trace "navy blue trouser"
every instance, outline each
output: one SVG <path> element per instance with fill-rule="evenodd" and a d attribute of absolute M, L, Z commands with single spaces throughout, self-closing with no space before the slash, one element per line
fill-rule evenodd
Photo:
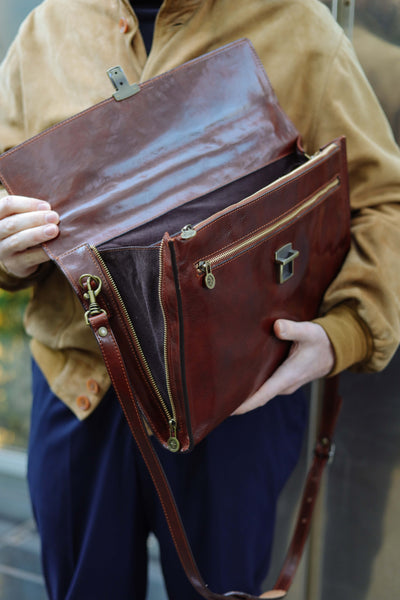
<path fill-rule="evenodd" d="M 38 367 L 33 365 L 33 401 L 28 470 L 28 478 L 33 508 L 42 542 L 42 561 L 50 600 L 144 600 L 146 593 L 147 558 L 145 541 L 151 530 L 159 540 L 162 566 L 169 598 L 173 600 L 194 600 L 199 598 L 187 581 L 177 557 L 153 486 L 121 411 L 113 390 L 109 391 L 96 411 L 81 423 L 50 390 Z M 213 591 L 222 593 L 236 589 L 258 594 L 269 564 L 277 496 L 298 459 L 306 417 L 306 402 L 302 393 L 276 398 L 264 407 L 242 416 L 231 417 L 214 431 L 189 454 L 176 456 L 160 448 L 158 452 L 176 497 L 193 551 L 204 579 Z"/>

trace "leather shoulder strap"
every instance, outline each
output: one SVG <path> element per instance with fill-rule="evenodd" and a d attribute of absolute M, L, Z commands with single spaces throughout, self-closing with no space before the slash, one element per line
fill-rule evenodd
<path fill-rule="evenodd" d="M 158 494 L 173 541 L 182 565 L 189 580 L 200 596 L 209 600 L 222 600 L 227 597 L 239 600 L 257 600 L 254 596 L 241 592 L 229 592 L 223 595 L 212 592 L 203 581 L 195 561 L 168 481 L 150 440 L 141 416 L 140 406 L 131 387 L 121 352 L 113 333 L 106 312 L 88 318 L 101 349 L 105 363 L 132 434 L 142 455 Z M 286 559 L 273 590 L 265 592 L 260 598 L 276 599 L 285 597 L 292 582 L 301 558 L 310 527 L 312 515 L 323 471 L 332 453 L 332 438 L 341 405 L 341 400 L 338 395 L 338 377 L 326 380 L 320 427 L 312 465 L 308 474 L 296 526 Z"/>

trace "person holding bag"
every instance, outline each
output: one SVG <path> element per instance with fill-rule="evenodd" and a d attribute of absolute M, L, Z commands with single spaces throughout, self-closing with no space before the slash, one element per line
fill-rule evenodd
<path fill-rule="evenodd" d="M 306 150 L 310 155 L 339 134 L 347 137 L 354 242 L 339 275 L 326 293 L 320 317 L 312 322 L 277 321 L 273 327 L 278 338 L 294 342 L 289 356 L 260 389 L 189 454 L 177 458 L 157 450 L 173 487 L 197 559 L 210 587 L 221 593 L 229 589 L 242 589 L 257 595 L 268 568 L 277 496 L 298 459 L 307 413 L 302 384 L 349 367 L 370 372 L 386 366 L 399 342 L 399 277 L 395 267 L 399 233 L 400 155 L 387 123 L 342 31 L 316 0 L 294 0 L 240 3 L 200 0 L 190 3 L 165 0 L 158 13 L 150 55 L 146 51 L 135 11 L 125 0 L 111 3 L 88 0 L 73 4 L 59 0 L 45 1 L 25 21 L 0 70 L 0 149 L 9 148 L 110 95 L 104 72 L 119 61 L 132 81 L 143 81 L 243 36 L 250 39 L 263 62 L 282 107 L 301 133 Z M 50 204 L 35 198 L 10 196 L 3 191 L 0 203 L 0 284 L 10 290 L 33 285 L 33 294 L 26 316 L 26 328 L 32 339 L 34 396 L 28 474 L 34 511 L 43 545 L 43 564 L 50 598 L 145 598 L 145 542 L 149 531 L 154 530 L 160 542 L 162 562 L 169 596 L 175 600 L 198 597 L 181 575 L 155 496 L 118 406 L 94 338 L 81 321 L 81 308 L 40 246 L 59 234 L 59 217 Z M 52 80 L 48 94 L 44 95 L 40 76 L 45 71 Z"/>

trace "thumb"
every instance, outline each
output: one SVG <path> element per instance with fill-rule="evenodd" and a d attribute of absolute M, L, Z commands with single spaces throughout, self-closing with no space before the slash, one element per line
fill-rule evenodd
<path fill-rule="evenodd" d="M 275 334 L 279 339 L 291 341 L 305 341 L 309 340 L 312 335 L 312 331 L 310 328 L 311 323 L 307 322 L 298 322 L 285 319 L 278 319 L 274 324 L 274 330 Z"/>

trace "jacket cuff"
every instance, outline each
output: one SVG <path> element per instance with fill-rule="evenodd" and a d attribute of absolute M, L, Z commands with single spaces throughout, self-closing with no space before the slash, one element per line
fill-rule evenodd
<path fill-rule="evenodd" d="M 0 289 L 12 292 L 21 290 L 30 287 L 33 283 L 41 278 L 48 268 L 48 263 L 41 264 L 38 268 L 33 274 L 28 277 L 24 278 L 20 278 L 9 273 L 4 265 L 0 261 Z"/>
<path fill-rule="evenodd" d="M 13 291 L 19 289 L 21 285 L 22 280 L 19 278 L 14 276 L 9 273 L 4 265 L 0 261 L 0 288 L 9 291 Z"/>
<path fill-rule="evenodd" d="M 348 368 L 359 363 L 367 362 L 373 350 L 373 342 L 372 337 L 367 327 L 354 310 L 349 306 L 345 304 L 341 304 L 331 309 L 327 314 L 312 321 L 323 327 L 329 338 L 333 347 L 335 355 L 335 362 L 332 370 L 328 376 L 333 376 Z"/>

